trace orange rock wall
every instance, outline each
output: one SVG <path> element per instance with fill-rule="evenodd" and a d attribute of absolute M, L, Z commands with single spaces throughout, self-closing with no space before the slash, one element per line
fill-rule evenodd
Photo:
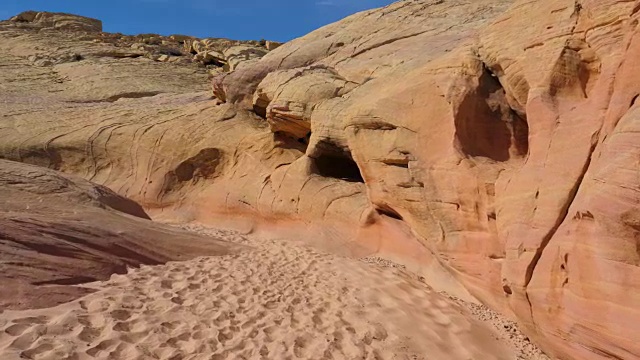
<path fill-rule="evenodd" d="M 259 231 L 304 238 L 318 246 L 359 256 L 376 254 L 406 263 L 442 289 L 448 285 L 460 294 L 467 291 L 489 305 L 517 319 L 545 350 L 561 359 L 640 359 L 640 212 L 640 132 L 636 100 L 640 91 L 637 30 L 640 2 L 607 0 L 447 1 L 402 1 L 384 8 L 357 14 L 283 45 L 258 60 L 240 64 L 233 72 L 213 78 L 214 101 L 201 91 L 198 72 L 177 64 L 152 64 L 134 59 L 104 60 L 94 59 L 42 69 L 26 68 L 34 74 L 30 84 L 9 71 L 0 75 L 12 82 L 3 119 L 12 125 L 0 128 L 0 156 L 47 165 L 97 181 L 143 204 L 157 219 L 227 223 L 241 219 Z M 35 34 L 7 40 L 0 60 L 19 65 L 41 40 Z M 118 98 L 124 87 L 118 74 L 139 74 L 136 99 Z M 42 79 L 56 74 L 68 74 L 68 81 L 53 84 Z"/>

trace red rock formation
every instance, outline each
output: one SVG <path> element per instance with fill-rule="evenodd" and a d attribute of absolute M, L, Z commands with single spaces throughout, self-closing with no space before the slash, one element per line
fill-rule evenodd
<path fill-rule="evenodd" d="M 0 156 L 45 165 L 85 176 L 143 204 L 155 217 L 177 221 L 229 222 L 241 220 L 260 230 L 298 237 L 308 234 L 316 245 L 356 255 L 377 254 L 408 265 L 437 286 L 438 278 L 448 286 L 459 283 L 480 300 L 516 318 L 547 351 L 561 359 L 640 358 L 637 338 L 640 331 L 640 214 L 640 155 L 636 101 L 640 93 L 637 64 L 638 1 L 592 0 L 530 0 L 432 1 L 406 1 L 355 15 L 288 43 L 261 58 L 214 79 L 214 92 L 219 104 L 199 92 L 201 77 L 182 64 L 150 64 L 130 58 L 102 62 L 90 57 L 86 61 L 36 70 L 20 65 L 44 40 L 36 35 L 0 42 L 0 60 L 34 74 L 29 82 L 8 70 L 0 76 L 13 84 L 4 95 L 6 125 L 0 129 Z M 123 99 L 122 73 L 135 77 L 136 99 Z M 63 74 L 69 79 L 55 84 L 42 79 Z"/>
<path fill-rule="evenodd" d="M 141 207 L 132 201 L 117 195 L 104 187 L 95 185 L 74 176 L 64 176 L 46 168 L 0 160 L 0 252 L 2 256 L 0 264 L 0 281 L 2 285 L 0 296 L 0 309 L 24 309 L 57 305 L 88 293 L 90 289 L 72 286 L 88 282 L 108 279 L 113 273 L 126 273 L 128 267 L 136 267 L 142 264 L 157 264 L 172 260 L 181 260 L 203 255 L 217 255 L 228 254 L 239 247 L 219 240 L 200 236 L 151 222 Z"/>

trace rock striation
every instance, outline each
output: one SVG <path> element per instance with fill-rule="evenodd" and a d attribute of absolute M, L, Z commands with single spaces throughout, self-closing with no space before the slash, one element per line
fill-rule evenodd
<path fill-rule="evenodd" d="M 79 32 L 84 32 L 93 33 L 102 31 L 102 22 L 99 20 L 70 14 L 29 11 L 26 11 L 11 18 L 9 21 L 21 28 L 26 28 L 41 31 L 57 30 Z"/>
<path fill-rule="evenodd" d="M 0 35 L 1 95 L 0 157 L 41 165 L 88 178 L 140 203 L 155 218 L 179 222 L 244 222 L 261 231 L 311 239 L 314 245 L 356 256 L 377 256 L 398 262 L 425 277 L 432 286 L 477 299 L 519 321 L 525 332 L 551 354 L 560 359 L 640 359 L 637 336 L 640 332 L 640 147 L 637 99 L 640 93 L 637 64 L 638 1 L 596 0 L 405 0 L 380 9 L 359 13 L 267 52 L 234 44 L 226 50 L 204 40 L 180 39 L 198 60 L 223 69 L 212 78 L 214 101 L 203 86 L 208 72 L 195 64 L 159 63 L 141 56 L 103 56 L 124 53 L 111 43 L 71 40 L 62 32 L 34 33 L 2 23 Z M 29 58 L 40 53 L 58 60 L 59 43 L 83 59 L 37 66 Z"/>
<path fill-rule="evenodd" d="M 109 45 L 110 49 L 103 55 L 118 57 L 143 57 L 162 62 L 176 62 L 184 64 L 195 63 L 208 69 L 213 74 L 233 70 L 242 62 L 259 58 L 277 47 L 279 43 L 263 41 L 241 41 L 219 38 L 199 39 L 195 37 L 177 34 L 168 36 L 153 34 L 127 35 L 102 32 L 102 24 L 99 20 L 70 14 L 26 11 L 3 22 L 0 26 L 3 30 L 36 33 L 47 33 L 52 31 L 57 34 L 52 37 L 59 38 L 66 37 L 78 46 L 77 40 L 86 41 Z M 60 63 L 59 59 L 46 59 L 36 58 L 32 61 L 41 66 L 47 66 Z M 70 54 L 76 57 L 82 56 L 78 54 Z"/>
<path fill-rule="evenodd" d="M 88 282 L 107 279 L 114 273 L 126 273 L 128 268 L 144 264 L 153 265 L 173 260 L 183 260 L 204 255 L 224 255 L 238 251 L 241 247 L 213 238 L 199 236 L 164 225 L 152 223 L 143 209 L 136 203 L 114 193 L 110 190 L 74 176 L 66 175 L 42 167 L 0 160 L 0 249 L 2 256 L 0 267 L 0 278 L 3 290 L 0 296 L 0 310 L 11 310 L 58 305 L 91 292 L 90 288 L 73 286 Z"/>

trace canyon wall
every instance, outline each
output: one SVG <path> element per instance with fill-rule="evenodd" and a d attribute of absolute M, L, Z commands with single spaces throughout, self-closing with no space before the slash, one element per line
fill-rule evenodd
<path fill-rule="evenodd" d="M 205 87 L 209 70 L 194 62 L 162 62 L 143 56 L 112 56 L 123 52 L 110 43 L 95 42 L 90 32 L 83 41 L 68 33 L 26 29 L 10 22 L 0 23 L 1 98 L 0 157 L 69 172 L 101 184 L 142 204 L 153 217 L 167 221 L 217 223 L 246 222 L 256 230 L 307 239 L 315 245 L 357 256 L 377 255 L 402 263 L 428 278 L 435 287 L 448 287 L 461 294 L 466 291 L 487 304 L 517 319 L 544 349 L 560 359 L 640 359 L 640 219 L 640 119 L 636 102 L 640 92 L 637 30 L 640 2 L 607 0 L 479 0 L 422 0 L 401 2 L 348 17 L 281 46 L 261 58 L 254 52 L 243 61 L 214 72 L 212 97 Z M 74 61 L 33 62 L 34 56 Z"/>

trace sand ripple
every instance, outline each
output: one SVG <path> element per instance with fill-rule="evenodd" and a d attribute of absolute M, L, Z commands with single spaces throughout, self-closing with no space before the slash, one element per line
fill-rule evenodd
<path fill-rule="evenodd" d="M 316 359 L 515 359 L 514 355 L 488 327 L 474 320 L 455 302 L 435 292 L 422 282 L 402 276 L 398 271 L 275 241 L 255 241 L 231 232 L 218 233 L 226 238 L 254 246 L 253 250 L 236 255 L 198 258 L 193 260 L 131 270 L 129 274 L 113 276 L 109 281 L 92 284 L 101 290 L 76 301 L 53 308 L 27 311 L 4 312 L 0 316 L 0 359 Z"/>

